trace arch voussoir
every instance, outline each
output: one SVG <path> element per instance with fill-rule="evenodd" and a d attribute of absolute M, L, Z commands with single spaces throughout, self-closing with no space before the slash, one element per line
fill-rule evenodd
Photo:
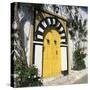
<path fill-rule="evenodd" d="M 43 21 L 42 19 L 38 25 L 36 35 L 36 40 L 38 41 L 42 41 L 43 43 L 43 40 L 44 36 L 43 36 L 46 29 L 52 27 L 52 26 L 56 28 L 56 31 L 57 29 L 59 33 L 61 37 L 60 36 L 61 40 L 61 43 L 66 44 L 66 34 L 63 26 L 57 18 L 53 17 L 47 17 L 43 19 Z"/>

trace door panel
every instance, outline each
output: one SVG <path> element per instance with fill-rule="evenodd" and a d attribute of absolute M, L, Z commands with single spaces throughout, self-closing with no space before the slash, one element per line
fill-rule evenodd
<path fill-rule="evenodd" d="M 46 35 L 44 38 L 44 45 L 43 60 L 43 76 L 44 78 L 49 77 L 55 76 L 61 73 L 61 56 L 60 41 L 60 37 L 59 33 L 55 30 L 50 30 Z"/>

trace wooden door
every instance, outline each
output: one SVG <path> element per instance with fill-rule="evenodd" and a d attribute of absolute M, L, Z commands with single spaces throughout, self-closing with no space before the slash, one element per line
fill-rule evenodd
<path fill-rule="evenodd" d="M 60 44 L 61 38 L 60 40 L 60 35 L 56 30 L 52 29 L 53 30 L 48 31 L 44 38 L 44 43 L 43 58 L 43 78 L 46 78 L 56 76 L 60 74 L 61 72 L 61 53 Z"/>

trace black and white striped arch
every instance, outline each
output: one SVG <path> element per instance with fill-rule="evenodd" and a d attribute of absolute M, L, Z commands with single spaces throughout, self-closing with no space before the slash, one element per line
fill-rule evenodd
<path fill-rule="evenodd" d="M 52 27 L 53 27 L 57 30 L 58 30 L 59 33 L 61 37 L 60 36 L 61 40 L 61 44 L 66 44 L 67 40 L 66 42 L 66 34 L 63 26 L 57 18 L 53 17 L 47 17 L 42 20 L 40 22 L 37 27 L 36 38 L 37 41 L 43 41 L 43 36 L 45 31 L 50 29 L 46 29 Z"/>

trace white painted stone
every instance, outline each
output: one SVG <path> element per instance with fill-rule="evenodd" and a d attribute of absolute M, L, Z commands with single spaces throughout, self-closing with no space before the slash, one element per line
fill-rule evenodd
<path fill-rule="evenodd" d="M 35 41 L 32 42 L 38 44 L 43 44 L 43 42 Z"/>
<path fill-rule="evenodd" d="M 66 48 L 68 47 L 61 47 L 61 67 L 62 71 L 67 70 L 67 49 Z"/>
<path fill-rule="evenodd" d="M 43 21 L 42 24 L 46 29 L 47 25 L 45 21 Z"/>
<path fill-rule="evenodd" d="M 62 32 L 64 30 L 62 26 L 59 31 Z"/>
<path fill-rule="evenodd" d="M 45 31 L 40 27 L 39 26 L 38 31 L 39 31 L 43 33 Z"/>
<path fill-rule="evenodd" d="M 59 21 L 56 27 L 59 27 L 60 25 Z"/>
<path fill-rule="evenodd" d="M 65 36 L 65 33 L 63 33 L 62 32 L 61 37 Z"/>
<path fill-rule="evenodd" d="M 41 35 L 37 35 L 37 38 L 42 39 L 43 39 L 43 36 Z"/>
<path fill-rule="evenodd" d="M 66 40 L 65 39 L 61 39 L 61 42 L 66 42 Z"/>
<path fill-rule="evenodd" d="M 41 77 L 42 73 L 42 46 L 40 45 L 35 45 L 35 66 L 38 68 L 39 72 L 38 72 Z"/>
<path fill-rule="evenodd" d="M 72 50 L 74 50 L 73 45 L 73 43 L 71 39 L 70 40 L 70 35 L 68 35 L 68 39 L 69 45 L 68 49 L 69 51 L 68 50 L 69 54 L 69 67 L 70 71 L 72 67 L 73 68 L 74 65 L 73 56 L 74 51 Z"/>
<path fill-rule="evenodd" d="M 55 24 L 55 19 L 53 17 L 53 24 Z"/>
<path fill-rule="evenodd" d="M 47 20 L 48 20 L 49 25 L 51 25 L 51 21 L 49 17 Z"/>

